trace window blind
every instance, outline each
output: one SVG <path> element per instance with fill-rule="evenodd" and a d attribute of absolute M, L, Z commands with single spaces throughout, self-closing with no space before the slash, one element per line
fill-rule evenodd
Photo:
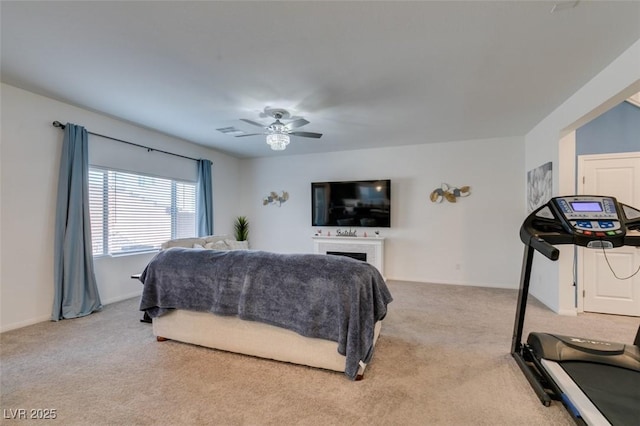
<path fill-rule="evenodd" d="M 192 237 L 196 235 L 195 202 L 195 183 L 187 182 L 97 167 L 89 167 L 89 191 L 93 255 L 120 254 L 154 250 L 159 249 L 161 244 L 170 239 Z"/>

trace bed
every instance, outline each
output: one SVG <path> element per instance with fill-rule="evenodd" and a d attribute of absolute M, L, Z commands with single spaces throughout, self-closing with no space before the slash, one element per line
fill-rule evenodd
<path fill-rule="evenodd" d="M 169 339 L 234 352 L 342 372 L 353 381 L 361 378 L 367 363 L 371 360 L 380 329 L 392 296 L 378 270 L 368 263 L 345 257 L 314 254 L 282 254 L 250 250 L 228 251 L 174 247 L 160 252 L 146 267 L 140 278 L 144 285 L 140 308 L 152 318 L 154 335 L 160 340 Z"/>

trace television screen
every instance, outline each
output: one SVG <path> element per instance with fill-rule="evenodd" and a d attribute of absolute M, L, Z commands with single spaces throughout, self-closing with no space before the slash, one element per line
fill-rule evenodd
<path fill-rule="evenodd" d="M 312 183 L 312 226 L 364 227 L 390 227 L 390 180 L 366 180 L 364 181 L 327 182 Z"/>

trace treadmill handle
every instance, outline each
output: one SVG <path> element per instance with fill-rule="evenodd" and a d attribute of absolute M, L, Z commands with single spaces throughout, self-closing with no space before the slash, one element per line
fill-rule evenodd
<path fill-rule="evenodd" d="M 546 257 L 555 262 L 559 257 L 559 251 L 558 249 L 541 238 L 536 236 L 531 236 L 529 241 L 529 245 L 542 254 Z"/>

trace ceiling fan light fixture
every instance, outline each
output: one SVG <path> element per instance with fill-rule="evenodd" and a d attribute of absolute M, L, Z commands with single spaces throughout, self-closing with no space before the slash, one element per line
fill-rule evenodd
<path fill-rule="evenodd" d="M 287 110 L 269 108 L 265 108 L 265 115 L 271 116 L 276 120 L 268 125 L 250 119 L 240 118 L 240 120 L 250 125 L 263 129 L 263 133 L 245 133 L 234 136 L 239 137 L 262 135 L 266 135 L 266 141 L 270 146 L 272 150 L 280 151 L 285 150 L 290 141 L 290 135 L 307 138 L 320 138 L 322 134 L 318 133 L 293 130 L 311 123 L 302 117 L 291 117 Z M 285 124 L 280 121 L 281 118 L 290 118 L 293 119 Z M 225 127 L 219 131 L 227 130 Z"/>
<path fill-rule="evenodd" d="M 290 142 L 290 137 L 286 134 L 276 133 L 266 135 L 266 141 L 270 146 L 272 150 L 281 151 L 286 149 L 286 147 Z"/>

